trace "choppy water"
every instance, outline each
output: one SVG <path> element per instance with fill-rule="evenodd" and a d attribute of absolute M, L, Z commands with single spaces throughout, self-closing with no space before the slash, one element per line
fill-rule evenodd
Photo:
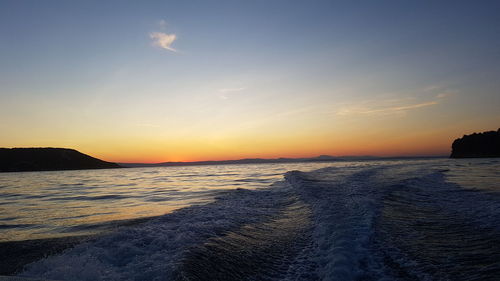
<path fill-rule="evenodd" d="M 0 242 L 99 233 L 123 224 L 134 223 L 133 219 L 144 218 L 161 215 L 183 207 L 213 201 L 214 197 L 222 191 L 239 188 L 254 189 L 266 188 L 274 182 L 282 179 L 285 172 L 293 169 L 310 170 L 328 166 L 328 163 L 304 163 L 300 164 L 225 165 L 217 166 L 169 167 L 96 170 L 9 173 L 0 173 Z"/>
<path fill-rule="evenodd" d="M 55 256 L 46 258 L 27 266 L 20 276 L 41 277 L 59 280 L 499 280 L 500 270 L 500 161 L 494 159 L 423 160 L 347 162 L 319 164 L 267 165 L 176 168 L 175 174 L 184 173 L 197 184 L 182 184 L 177 180 L 179 190 L 188 186 L 184 193 L 191 196 L 184 205 L 195 204 L 139 224 L 118 228 L 93 241 L 84 243 Z M 139 174 L 156 171 L 157 175 L 145 178 L 163 177 L 169 178 L 170 168 L 105 171 L 103 173 L 123 173 L 117 178 L 120 185 L 131 181 L 126 173 Z M 158 204 L 176 200 L 148 201 L 155 194 L 135 191 L 133 199 L 145 204 L 153 203 L 151 210 L 170 206 Z M 103 201 L 110 201 L 100 206 L 110 206 L 121 200 L 134 200 L 118 197 L 113 199 L 82 200 L 87 204 Z M 152 180 L 158 191 L 169 185 Z M 123 193 L 106 191 L 111 195 L 127 195 L 122 186 L 117 188 Z M 103 175 L 110 185 L 114 181 Z M 107 196 L 102 194 L 84 196 Z"/>

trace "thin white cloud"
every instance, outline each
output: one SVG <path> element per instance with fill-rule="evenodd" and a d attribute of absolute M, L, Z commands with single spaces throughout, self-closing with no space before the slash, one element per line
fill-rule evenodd
<path fill-rule="evenodd" d="M 430 86 L 423 88 L 421 92 L 429 94 L 434 94 L 434 95 L 436 99 L 442 99 L 450 97 L 456 94 L 456 90 L 451 89 L 445 85 L 430 85 Z"/>
<path fill-rule="evenodd" d="M 438 91 L 442 91 L 445 87 L 442 85 L 436 84 L 438 85 L 428 85 L 428 86 L 421 89 L 422 92 L 426 92 L 430 93 Z"/>
<path fill-rule="evenodd" d="M 218 89 L 218 97 L 221 99 L 225 100 L 229 98 L 229 95 L 239 92 L 243 91 L 246 89 L 242 87 L 239 88 L 226 88 Z"/>
<path fill-rule="evenodd" d="M 171 48 L 172 43 L 176 40 L 176 35 L 174 34 L 168 34 L 161 32 L 153 32 L 149 33 L 150 37 L 153 41 L 153 45 L 170 51 L 177 52 L 177 50 L 172 47 Z"/>
<path fill-rule="evenodd" d="M 450 92 L 443 92 L 438 94 L 437 93 L 436 98 L 441 99 L 447 98 L 454 95 L 454 93 Z"/>
<path fill-rule="evenodd" d="M 241 87 L 239 88 L 224 88 L 217 90 L 221 93 L 236 92 L 242 91 L 246 89 Z"/>
<path fill-rule="evenodd" d="M 409 111 L 432 106 L 442 103 L 446 99 L 454 95 L 453 91 L 447 88 L 437 85 L 432 85 L 420 90 L 421 93 L 433 94 L 433 97 L 426 101 L 417 102 L 416 98 L 410 97 L 395 99 L 371 100 L 356 104 L 347 104 L 337 110 L 335 114 L 340 116 L 361 115 L 380 115 L 403 114 Z"/>
<path fill-rule="evenodd" d="M 340 109 L 337 113 L 337 115 L 345 116 L 348 115 L 375 115 L 377 114 L 384 115 L 400 113 L 404 113 L 404 112 L 416 109 L 421 108 L 427 107 L 435 105 L 439 103 L 438 101 L 431 101 L 427 102 L 405 105 L 389 106 L 357 107 L 349 107 Z"/>

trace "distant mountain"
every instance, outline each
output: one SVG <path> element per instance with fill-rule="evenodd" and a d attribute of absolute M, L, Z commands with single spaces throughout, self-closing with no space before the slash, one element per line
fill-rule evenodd
<path fill-rule="evenodd" d="M 147 163 L 118 163 L 122 166 L 127 167 L 153 167 L 176 166 L 186 166 L 209 165 L 245 164 L 255 164 L 278 163 L 289 163 L 312 162 L 323 162 L 346 161 L 371 160 L 397 159 L 418 158 L 433 158 L 436 156 L 426 157 L 386 157 L 364 156 L 340 156 L 338 157 L 326 155 L 322 155 L 317 157 L 303 158 L 275 158 L 271 159 L 255 158 L 250 158 L 234 160 L 206 161 L 184 162 L 177 162 Z"/>
<path fill-rule="evenodd" d="M 175 166 L 186 166 L 209 165 L 216 165 L 239 164 L 254 164 L 277 163 L 284 163 L 307 162 L 332 161 L 337 160 L 337 157 L 327 156 L 319 156 L 321 157 L 309 158 L 275 158 L 271 159 L 255 158 L 249 158 L 234 160 L 223 160 L 215 161 L 217 160 L 207 161 L 181 162 L 167 162 L 148 164 L 150 163 L 121 163 L 119 164 L 125 167 L 152 167 Z"/>
<path fill-rule="evenodd" d="M 461 138 L 455 140 L 452 145 L 452 152 L 450 156 L 452 158 L 465 158 L 488 157 L 500 157 L 500 128 L 496 131 L 491 131 L 480 133 L 474 133 L 470 135 L 465 135 Z"/>
<path fill-rule="evenodd" d="M 104 161 L 79 152 L 73 149 L 57 148 L 0 148 L 0 172 L 36 171 L 67 170 L 92 169 L 120 168 L 119 164 Z"/>

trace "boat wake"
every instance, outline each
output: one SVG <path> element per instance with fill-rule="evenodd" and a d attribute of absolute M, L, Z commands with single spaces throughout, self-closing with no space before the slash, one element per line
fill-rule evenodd
<path fill-rule="evenodd" d="M 284 181 L 275 183 L 267 189 L 255 190 L 240 189 L 221 192 L 213 203 L 188 207 L 132 227 L 123 227 L 98 239 L 78 245 L 59 254 L 28 265 L 19 276 L 44 278 L 56 280 L 495 280 L 500 272 L 500 199 L 499 193 L 468 189 L 447 181 L 443 170 L 417 165 L 387 165 L 383 166 L 358 166 L 338 168 L 326 168 L 307 173 L 296 171 L 286 173 Z"/>

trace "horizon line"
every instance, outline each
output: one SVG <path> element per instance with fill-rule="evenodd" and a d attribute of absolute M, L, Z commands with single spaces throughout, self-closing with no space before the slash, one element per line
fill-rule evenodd
<path fill-rule="evenodd" d="M 433 155 L 404 155 L 394 156 L 396 155 L 388 156 L 360 155 L 343 155 L 341 156 L 323 155 L 307 157 L 288 157 L 266 158 L 244 158 L 234 159 L 212 160 L 181 161 L 174 161 L 152 162 L 113 162 L 119 164 L 140 165 L 183 164 L 192 164 L 213 163 L 229 162 L 246 161 L 263 161 L 296 160 L 297 162 L 301 162 L 301 160 L 312 160 L 315 162 L 319 162 L 324 161 L 326 162 L 338 160 L 344 160 L 345 158 L 349 158 L 357 160 L 384 159 L 418 158 L 448 158 L 450 155 L 442 154 L 437 154 Z M 253 164 L 250 162 L 248 163 L 222 163 L 225 164 Z"/>

